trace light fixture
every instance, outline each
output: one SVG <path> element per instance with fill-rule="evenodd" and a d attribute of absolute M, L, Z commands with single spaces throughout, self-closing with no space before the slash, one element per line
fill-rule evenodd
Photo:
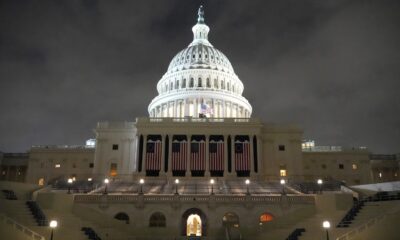
<path fill-rule="evenodd" d="M 73 182 L 72 178 L 70 178 L 66 181 L 68 182 L 68 193 L 69 195 L 71 193 L 70 189 L 71 191 L 71 186 Z"/>
<path fill-rule="evenodd" d="M 215 182 L 214 179 L 210 179 L 211 189 L 211 194 L 215 194 L 213 192 L 213 186 Z"/>
<path fill-rule="evenodd" d="M 317 183 L 319 186 L 319 193 L 322 194 L 322 188 L 323 180 L 322 179 L 318 179 L 317 182 Z"/>
<path fill-rule="evenodd" d="M 282 186 L 282 195 L 283 195 L 287 194 L 285 192 L 285 186 L 286 182 L 285 179 L 281 179 L 280 182 L 280 183 Z"/>
<path fill-rule="evenodd" d="M 326 231 L 326 240 L 329 240 L 329 234 L 328 230 L 330 227 L 330 222 L 328 221 L 323 221 L 322 227 L 323 225 L 323 227 Z"/>
<path fill-rule="evenodd" d="M 49 225 L 51 229 L 51 233 L 50 240 L 53 240 L 54 230 L 58 225 L 58 222 L 55 220 L 51 220 L 49 224 Z"/>
<path fill-rule="evenodd" d="M 107 194 L 108 193 L 107 188 L 109 181 L 109 179 L 107 178 L 104 179 L 105 186 L 103 194 Z"/>
<path fill-rule="evenodd" d="M 246 187 L 247 191 L 246 189 L 246 194 L 250 195 L 248 194 L 250 194 L 249 189 L 250 180 L 248 179 L 245 180 Z"/>
<path fill-rule="evenodd" d="M 92 178 L 88 178 L 88 180 L 90 183 L 93 179 Z"/>
<path fill-rule="evenodd" d="M 175 179 L 175 187 L 176 185 L 175 191 L 176 189 L 175 194 L 178 194 L 178 189 L 179 179 Z"/>
<path fill-rule="evenodd" d="M 138 193 L 142 194 L 143 192 L 143 188 L 142 187 L 144 183 L 144 179 L 142 177 L 139 181 L 140 187 L 140 192 Z"/>

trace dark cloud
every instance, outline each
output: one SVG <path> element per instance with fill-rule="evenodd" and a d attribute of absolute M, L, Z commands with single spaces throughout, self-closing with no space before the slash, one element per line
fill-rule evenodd
<path fill-rule="evenodd" d="M 398 92 L 400 72 L 400 33 L 400 4 L 396 1 L 317 1 L 313 0 L 257 1 L 102 1 L 87 0 L 83 1 L 1 1 L 0 6 L 0 106 L 3 112 L 0 116 L 0 151 L 25 151 L 31 144 L 79 144 L 92 136 L 96 121 L 111 120 L 133 120 L 139 116 L 147 116 L 147 106 L 156 93 L 156 83 L 166 71 L 169 62 L 176 53 L 188 45 L 192 38 L 191 27 L 195 23 L 197 8 L 201 3 L 205 5 L 207 23 L 211 28 L 210 41 L 227 55 L 245 86 L 244 96 L 253 104 L 253 115 L 267 122 L 297 123 L 304 128 L 306 138 L 316 139 L 319 144 L 334 144 L 348 146 L 369 146 L 374 152 L 392 153 L 400 150 L 400 96 Z"/>

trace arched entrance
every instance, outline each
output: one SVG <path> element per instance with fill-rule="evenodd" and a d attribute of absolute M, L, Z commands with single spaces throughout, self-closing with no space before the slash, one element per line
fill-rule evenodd
<path fill-rule="evenodd" d="M 192 208 L 185 211 L 182 216 L 181 223 L 181 235 L 186 236 L 206 236 L 206 232 L 207 220 L 205 215 L 200 209 L 196 208 Z"/>
<path fill-rule="evenodd" d="M 224 228 L 225 227 L 234 227 L 238 228 L 239 226 L 239 218 L 236 214 L 232 212 L 229 212 L 225 214 L 222 219 Z"/>

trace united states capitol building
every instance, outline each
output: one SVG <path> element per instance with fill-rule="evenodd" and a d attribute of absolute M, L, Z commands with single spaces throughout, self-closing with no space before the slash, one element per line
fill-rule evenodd
<path fill-rule="evenodd" d="M 173 57 L 166 72 L 156 84 L 158 94 L 148 105 L 149 117 L 138 117 L 135 121 L 115 122 L 98 122 L 94 129 L 95 137 L 82 146 L 34 146 L 26 153 L 0 153 L 0 187 L 5 195 L 0 197 L 0 239 L 7 239 L 72 239 L 296 239 L 303 240 L 324 239 L 328 233 L 332 239 L 398 239 L 393 222 L 400 220 L 399 154 L 385 155 L 372 153 L 364 147 L 317 146 L 313 140 L 304 140 L 302 129 L 295 125 L 265 123 L 252 116 L 252 106 L 243 94 L 244 85 L 227 57 L 208 40 L 210 29 L 205 23 L 204 10 L 200 6 L 197 17 L 197 22 L 193 27 L 193 41 Z M 49 227 L 50 220 L 57 220 L 58 227 Z M 331 226 L 324 229 L 321 224 L 328 220 Z"/>

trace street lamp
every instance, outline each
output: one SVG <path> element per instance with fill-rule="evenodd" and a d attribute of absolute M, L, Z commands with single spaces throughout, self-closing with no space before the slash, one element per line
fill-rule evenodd
<path fill-rule="evenodd" d="M 215 182 L 214 179 L 210 179 L 211 189 L 211 194 L 215 194 L 213 192 L 213 186 Z"/>
<path fill-rule="evenodd" d="M 250 180 L 248 179 L 245 180 L 245 181 L 247 192 L 247 194 L 250 194 L 249 189 Z"/>
<path fill-rule="evenodd" d="M 317 181 L 318 187 L 319 185 L 319 191 L 321 195 L 322 193 L 322 188 L 323 180 L 322 179 L 318 179 Z"/>
<path fill-rule="evenodd" d="M 73 182 L 73 180 L 74 179 L 70 178 L 68 180 L 68 193 L 69 195 L 71 193 L 70 188 L 71 190 L 71 186 Z"/>
<path fill-rule="evenodd" d="M 175 194 L 178 194 L 178 189 L 179 179 L 175 179 L 175 183 L 176 189 Z"/>
<path fill-rule="evenodd" d="M 55 228 L 56 228 L 58 224 L 56 220 L 51 220 L 49 224 L 49 225 L 51 229 L 51 233 L 50 240 L 53 240 L 53 232 Z"/>
<path fill-rule="evenodd" d="M 104 180 L 105 185 L 104 192 L 103 194 L 107 194 L 108 193 L 107 190 L 107 186 L 109 182 L 109 180 L 110 179 L 106 178 Z"/>
<path fill-rule="evenodd" d="M 282 195 L 283 195 L 287 194 L 285 192 L 285 186 L 286 182 L 285 179 L 281 179 L 280 182 L 280 183 L 282 186 Z"/>
<path fill-rule="evenodd" d="M 143 190 L 142 187 L 144 183 L 144 179 L 141 178 L 139 181 L 140 185 L 140 194 L 143 194 Z"/>
<path fill-rule="evenodd" d="M 329 235 L 328 230 L 330 227 L 330 222 L 328 221 L 323 221 L 323 228 L 326 229 L 326 240 L 329 240 Z"/>

